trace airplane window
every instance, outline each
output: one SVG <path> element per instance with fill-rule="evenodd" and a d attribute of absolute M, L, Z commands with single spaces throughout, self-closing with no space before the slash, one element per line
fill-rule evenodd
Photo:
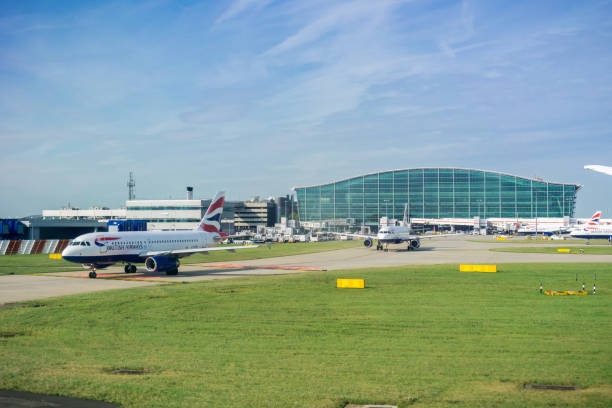
<path fill-rule="evenodd" d="M 89 244 L 91 243 L 87 241 L 86 244 L 88 246 L 92 246 Z"/>
<path fill-rule="evenodd" d="M 85 242 L 81 242 L 80 246 L 81 245 L 82 246 L 86 246 Z"/>

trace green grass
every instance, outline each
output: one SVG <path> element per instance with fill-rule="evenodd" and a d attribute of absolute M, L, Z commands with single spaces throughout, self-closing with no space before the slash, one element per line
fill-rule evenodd
<path fill-rule="evenodd" d="M 32 255 L 6 255 L 0 256 L 0 275 L 16 274 L 16 275 L 36 273 L 47 272 L 54 272 L 76 270 L 83 270 L 82 266 L 80 265 L 63 260 L 50 259 L 48 254 L 36 254 Z"/>
<path fill-rule="evenodd" d="M 124 407 L 343 407 L 346 402 L 389 404 L 424 407 L 566 407 L 609 407 L 612 402 L 612 264 L 501 264 L 498 273 L 459 273 L 457 265 L 420 266 L 246 278 L 95 293 L 57 298 L 0 310 L 0 332 L 22 334 L 13 338 L 0 338 L 0 388 L 83 397 L 118 402 Z M 598 295 L 551 297 L 538 294 L 540 280 L 546 288 L 577 290 L 576 273 L 590 285 L 593 273 L 597 272 Z M 523 383 L 579 385 L 583 390 L 573 392 L 523 390 Z M 335 289 L 335 279 L 339 277 L 365 277 L 367 289 Z M 121 367 L 149 369 L 145 376 L 109 374 L 110 370 Z"/>
<path fill-rule="evenodd" d="M 585 255 L 612 255 L 612 246 L 569 246 L 559 245 L 552 247 L 518 247 L 496 248 L 489 249 L 490 251 L 501 252 L 535 253 L 547 253 L 564 254 L 557 251 L 560 248 L 570 249 L 572 254 L 580 254 L 581 249 Z"/>
<path fill-rule="evenodd" d="M 559 245 L 563 245 L 564 242 L 566 246 L 567 245 L 610 245 L 609 241 L 605 239 L 593 239 L 589 240 L 583 239 L 548 240 L 540 239 L 509 238 L 505 240 L 497 240 L 494 238 L 489 239 L 468 239 L 469 242 L 488 243 L 513 244 L 534 244 Z"/>
<path fill-rule="evenodd" d="M 364 241 L 356 240 L 351 241 L 336 241 L 320 242 L 298 243 L 272 243 L 270 249 L 264 244 L 257 248 L 239 250 L 235 252 L 221 251 L 216 251 L 205 254 L 194 254 L 181 260 L 182 264 L 213 262 L 223 262 L 248 260 L 287 256 L 313 253 L 343 249 L 362 246 Z"/>
<path fill-rule="evenodd" d="M 234 252 L 222 251 L 216 251 L 205 254 L 194 254 L 181 260 L 181 264 L 186 264 L 210 262 L 225 262 L 286 256 L 312 253 L 357 247 L 363 245 L 361 241 L 330 241 L 328 242 L 296 243 L 284 243 L 272 244 L 270 248 L 263 246 L 257 248 L 240 250 Z M 0 256 L 0 275 L 17 274 L 25 274 L 81 270 L 82 266 L 62 260 L 50 259 L 48 255 L 42 254 L 34 255 L 10 255 Z"/>

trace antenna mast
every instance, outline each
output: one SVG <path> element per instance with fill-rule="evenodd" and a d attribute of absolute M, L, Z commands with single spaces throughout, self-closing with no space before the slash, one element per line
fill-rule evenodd
<path fill-rule="evenodd" d="M 135 181 L 133 177 L 133 172 L 130 172 L 129 175 L 129 180 L 127 184 L 127 186 L 129 190 L 129 196 L 128 200 L 135 200 Z"/>

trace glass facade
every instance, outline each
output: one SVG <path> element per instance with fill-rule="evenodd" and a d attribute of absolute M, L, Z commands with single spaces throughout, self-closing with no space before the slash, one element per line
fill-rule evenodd
<path fill-rule="evenodd" d="M 472 218 L 476 216 L 483 218 L 522 218 L 574 216 L 576 194 L 580 186 L 572 184 L 549 183 L 541 180 L 524 178 L 497 172 L 454 168 L 415 168 L 369 174 L 319 186 L 295 188 L 300 221 L 329 221 L 338 224 L 377 225 L 382 216 L 398 219 L 403 217 L 404 206 L 408 204 L 410 218 Z"/>

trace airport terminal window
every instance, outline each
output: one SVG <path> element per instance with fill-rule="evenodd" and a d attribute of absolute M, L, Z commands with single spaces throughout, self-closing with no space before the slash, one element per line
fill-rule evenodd
<path fill-rule="evenodd" d="M 409 202 L 408 199 L 408 188 L 409 184 L 408 179 L 408 171 L 398 171 L 393 173 L 393 210 L 391 215 L 393 218 L 400 219 L 403 217 L 403 213 L 405 205 Z"/>
<path fill-rule="evenodd" d="M 577 189 L 575 185 L 549 183 L 493 172 L 466 169 L 427 168 L 375 173 L 325 185 L 296 189 L 300 219 L 304 221 L 317 221 L 353 219 L 357 225 L 376 225 L 382 215 L 402 219 L 404 206 L 408 203 L 408 213 L 411 218 L 471 218 L 478 215 L 482 218 L 547 217 L 573 216 Z"/>

